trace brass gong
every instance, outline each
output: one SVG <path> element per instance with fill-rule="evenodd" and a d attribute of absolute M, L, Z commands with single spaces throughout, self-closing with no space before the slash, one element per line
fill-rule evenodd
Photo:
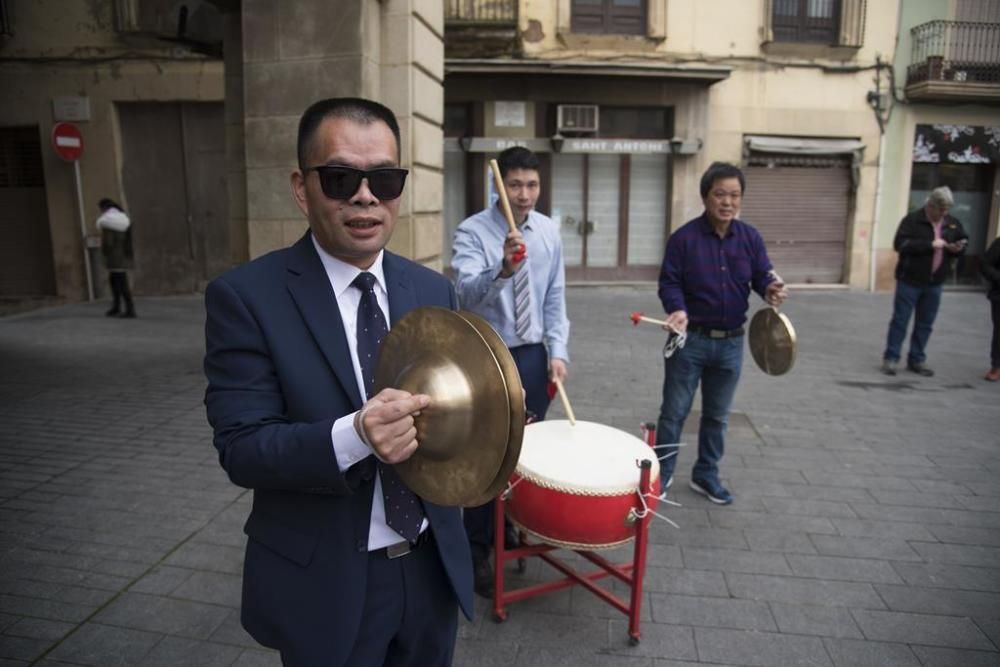
<path fill-rule="evenodd" d="M 500 336 L 485 319 L 468 311 L 458 311 L 460 315 L 476 328 L 486 341 L 499 364 L 507 387 L 507 397 L 510 409 L 510 424 L 506 449 L 498 474 L 489 486 L 478 498 L 466 505 L 470 507 L 482 505 L 495 498 L 506 485 L 515 469 L 519 460 L 525 424 L 526 412 L 523 389 L 518 368 L 506 344 Z"/>
<path fill-rule="evenodd" d="M 768 374 L 777 376 L 787 373 L 794 365 L 797 352 L 797 339 L 795 330 L 790 320 L 771 306 L 766 306 L 757 311 L 750 322 L 748 338 L 750 350 L 754 360 L 761 370 Z"/>
<path fill-rule="evenodd" d="M 464 506 L 477 501 L 491 485 L 497 476 L 506 452 L 510 428 L 511 411 L 504 374 L 496 357 L 478 330 L 459 314 L 444 308 L 422 307 L 411 311 L 395 323 L 382 342 L 374 382 L 375 391 L 390 387 L 431 396 L 433 402 L 415 418 L 419 446 L 413 457 L 394 466 L 401 478 L 418 495 L 434 504 Z"/>

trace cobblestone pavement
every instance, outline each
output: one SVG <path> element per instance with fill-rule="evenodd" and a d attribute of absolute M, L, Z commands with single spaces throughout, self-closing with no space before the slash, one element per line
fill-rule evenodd
<path fill-rule="evenodd" d="M 929 352 L 935 378 L 903 373 L 893 379 L 877 373 L 892 296 L 837 291 L 794 293 L 786 308 L 801 338 L 798 364 L 787 377 L 765 377 L 747 356 L 730 426 L 723 476 L 737 498 L 734 506 L 714 507 L 685 486 L 696 448 L 683 449 L 672 496 L 684 506 L 668 512 L 681 529 L 654 522 L 642 609 L 642 643 L 628 646 L 625 617 L 578 587 L 510 605 L 508 622 L 495 624 L 483 599 L 474 623 L 461 623 L 455 665 L 901 665 L 999 665 L 1000 637 L 1000 386 L 985 382 L 990 326 L 987 302 L 981 293 L 946 293 Z M 202 305 L 199 297 L 140 299 L 138 320 L 105 319 L 106 304 L 79 304 L 0 319 L 0 665 L 277 665 L 238 625 L 243 533 L 251 493 L 231 485 L 218 465 L 202 407 Z M 573 362 L 567 389 L 578 417 L 636 433 L 639 422 L 656 418 L 662 374 L 661 333 L 656 326 L 631 327 L 629 311 L 661 312 L 652 285 L 633 287 L 576 287 L 569 290 Z M 530 559 L 528 571 L 514 582 L 556 578 L 539 559 Z M 687 425 L 686 441 L 695 444 L 696 414 Z"/>

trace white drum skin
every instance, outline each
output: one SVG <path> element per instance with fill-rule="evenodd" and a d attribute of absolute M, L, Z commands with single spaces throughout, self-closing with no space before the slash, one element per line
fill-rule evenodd
<path fill-rule="evenodd" d="M 659 486 L 659 467 L 655 452 L 641 439 L 623 431 L 593 422 L 577 421 L 574 426 L 564 419 L 532 423 L 526 427 L 519 461 L 511 482 L 512 490 L 506 501 L 507 514 L 519 527 L 546 543 L 569 548 L 590 549 L 616 547 L 634 538 L 635 511 L 643 508 L 637 492 L 641 473 L 639 460 L 651 460 L 650 488 L 646 490 L 646 505 L 655 510 Z"/>

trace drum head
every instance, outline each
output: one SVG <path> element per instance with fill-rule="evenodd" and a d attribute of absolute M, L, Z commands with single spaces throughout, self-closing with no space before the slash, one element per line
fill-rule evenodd
<path fill-rule="evenodd" d="M 795 330 L 789 318 L 768 306 L 760 309 L 753 317 L 749 327 L 749 343 L 751 354 L 758 367 L 766 373 L 775 376 L 785 374 L 793 367 L 797 352 L 797 339 Z"/>

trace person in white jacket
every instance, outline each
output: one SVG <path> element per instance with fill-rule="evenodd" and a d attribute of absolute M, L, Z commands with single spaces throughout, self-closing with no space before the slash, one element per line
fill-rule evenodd
<path fill-rule="evenodd" d="M 110 199 L 104 198 L 98 203 L 101 213 L 97 220 L 97 226 L 102 232 L 102 253 L 106 267 L 109 272 L 109 281 L 113 297 L 112 307 L 105 313 L 109 317 L 136 318 L 136 313 L 128 279 L 128 270 L 133 268 L 133 253 L 131 235 L 131 224 L 127 215 L 117 203 Z M 124 310 L 120 307 L 124 301 Z"/>

